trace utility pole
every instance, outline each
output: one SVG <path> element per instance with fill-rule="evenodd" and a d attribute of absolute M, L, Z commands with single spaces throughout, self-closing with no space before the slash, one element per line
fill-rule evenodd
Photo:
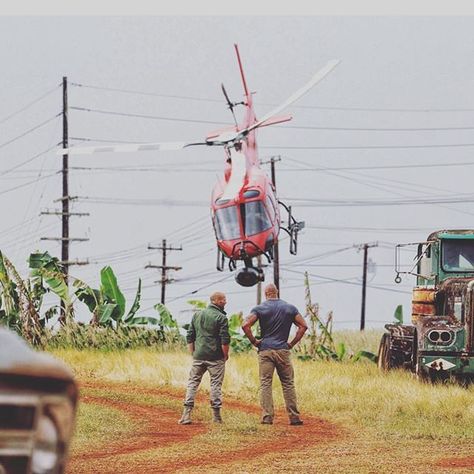
<path fill-rule="evenodd" d="M 360 331 L 364 331 L 365 327 L 365 320 L 366 298 L 367 275 L 368 253 L 368 249 L 373 247 L 377 247 L 379 243 L 375 242 L 376 243 L 366 243 L 354 246 L 360 250 L 364 250 L 363 265 L 362 290 L 361 312 L 360 327 Z"/>
<path fill-rule="evenodd" d="M 178 247 L 167 246 L 167 242 L 165 238 L 162 241 L 162 246 L 158 247 L 155 247 L 148 245 L 148 249 L 153 250 L 162 250 L 162 265 L 153 265 L 149 264 L 144 267 L 147 268 L 152 268 L 161 269 L 161 280 L 157 280 L 161 283 L 161 303 L 165 305 L 165 300 L 166 284 L 170 283 L 174 280 L 168 278 L 168 270 L 173 270 L 178 271 L 182 269 L 182 267 L 176 266 L 167 266 L 167 251 L 171 251 L 176 250 L 182 251 L 182 246 Z"/>
<path fill-rule="evenodd" d="M 257 283 L 257 291 L 256 304 L 259 305 L 261 304 L 262 300 L 262 283 L 260 279 Z M 260 269 L 262 268 L 262 257 L 263 256 L 259 255 L 257 257 L 257 268 Z"/>
<path fill-rule="evenodd" d="M 71 261 L 69 255 L 69 246 L 71 241 L 88 241 L 88 238 L 70 238 L 69 225 L 69 220 L 70 216 L 88 216 L 90 213 L 74 213 L 70 212 L 69 202 L 78 198 L 69 196 L 69 177 L 68 154 L 64 154 L 62 164 L 62 197 L 53 202 L 61 202 L 61 210 L 46 211 L 41 212 L 40 215 L 54 215 L 61 216 L 62 224 L 62 228 L 61 237 L 41 237 L 40 240 L 61 241 L 61 263 L 64 267 L 65 281 L 68 286 L 69 267 L 72 265 L 86 265 L 90 262 L 88 260 L 82 261 L 77 260 Z M 63 77 L 62 82 L 62 148 L 66 150 L 69 146 L 68 119 L 68 84 L 67 77 Z M 65 323 L 65 308 L 61 300 L 61 314 L 60 321 Z"/>
<path fill-rule="evenodd" d="M 274 260 L 273 258 L 274 279 L 274 283 L 278 291 L 280 297 L 280 286 L 279 263 L 279 248 L 278 237 L 274 244 L 273 252 Z M 277 157 L 271 157 L 270 161 L 271 165 L 271 176 L 272 182 L 276 193 L 276 177 L 275 162 L 281 161 L 281 157 L 279 156 Z"/>
<path fill-rule="evenodd" d="M 63 154 L 62 175 L 62 186 L 63 190 L 62 199 L 62 234 L 61 257 L 62 262 L 69 262 L 69 209 L 68 168 L 68 154 Z M 63 84 L 63 134 L 62 145 L 63 149 L 68 148 L 68 108 L 67 85 L 67 77 L 63 77 L 62 86 Z M 69 265 L 65 265 L 65 270 L 66 284 L 68 284 Z"/>

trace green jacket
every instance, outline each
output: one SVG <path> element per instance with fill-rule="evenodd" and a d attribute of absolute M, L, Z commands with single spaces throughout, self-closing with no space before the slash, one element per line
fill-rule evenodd
<path fill-rule="evenodd" d="M 193 358 L 197 360 L 219 360 L 224 358 L 221 346 L 230 344 L 230 336 L 228 326 L 228 322 L 225 311 L 224 311 L 214 304 L 210 304 L 206 309 L 196 312 L 193 317 L 187 332 L 187 343 L 195 343 L 195 349 L 193 353 Z"/>

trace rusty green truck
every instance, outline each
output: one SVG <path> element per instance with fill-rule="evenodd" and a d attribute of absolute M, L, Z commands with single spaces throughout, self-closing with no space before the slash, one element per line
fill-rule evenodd
<path fill-rule="evenodd" d="M 400 273 L 416 274 L 417 284 L 413 290 L 412 307 L 412 325 L 388 324 L 384 327 L 389 331 L 383 335 L 379 348 L 378 363 L 381 369 L 405 368 L 414 372 L 422 379 L 444 379 L 452 377 L 465 381 L 472 380 L 474 376 L 474 230 L 441 230 L 431 234 L 426 241 L 417 243 L 417 255 L 413 269 L 402 273 L 400 265 L 400 252 L 405 246 L 414 244 L 403 244 L 397 246 L 396 260 L 397 282 L 401 281 Z"/>

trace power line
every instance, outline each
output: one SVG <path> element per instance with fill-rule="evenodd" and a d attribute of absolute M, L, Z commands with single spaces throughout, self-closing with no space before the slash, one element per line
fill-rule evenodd
<path fill-rule="evenodd" d="M 43 155 L 56 148 L 58 144 L 55 144 L 47 149 L 35 155 L 16 165 L 11 168 L 8 169 L 0 172 L 1 177 L 2 176 L 12 171 L 17 169 L 30 162 Z"/>
<path fill-rule="evenodd" d="M 0 145 L 0 149 L 18 140 L 38 129 L 51 122 L 60 116 L 61 116 L 61 113 L 59 113 L 54 116 L 29 129 L 21 134 L 1 144 Z"/>
<path fill-rule="evenodd" d="M 278 128 L 284 128 L 307 130 L 343 131 L 357 131 L 390 132 L 410 132 L 431 131 L 429 132 L 438 131 L 451 131 L 474 130 L 474 127 L 470 126 L 436 127 L 402 127 L 398 128 L 394 127 L 346 127 L 338 126 L 334 127 L 326 126 L 305 126 L 285 125 Z"/>
<path fill-rule="evenodd" d="M 71 106 L 70 109 L 80 111 L 92 113 L 103 114 L 108 115 L 129 117 L 146 119 L 161 120 L 171 121 L 175 122 L 196 123 L 202 123 L 216 125 L 227 125 L 231 126 L 231 123 L 224 123 L 220 121 L 214 121 L 199 119 L 190 119 L 167 117 L 150 115 L 144 114 L 128 113 L 124 112 L 110 111 L 99 109 L 86 108 L 84 107 Z"/>
<path fill-rule="evenodd" d="M 206 102 L 214 102 L 224 104 L 223 100 L 219 99 L 213 99 L 197 97 L 190 96 L 174 95 L 157 93 L 151 92 L 147 92 L 134 90 L 124 89 L 105 87 L 75 83 L 71 83 L 72 86 L 107 91 L 124 93 L 129 94 L 133 94 L 147 96 L 151 96 L 163 98 L 167 98 L 188 100 L 192 100 Z"/>
<path fill-rule="evenodd" d="M 0 191 L 0 195 L 3 195 L 21 188 L 34 184 L 40 181 L 45 180 L 57 175 L 57 172 L 51 174 L 36 178 L 35 180 L 29 181 L 26 183 L 21 184 L 4 190 Z"/>
<path fill-rule="evenodd" d="M 308 273 L 309 276 L 336 283 L 340 283 L 352 285 L 361 286 L 361 283 L 356 283 L 345 280 L 336 279 L 319 275 Z M 407 294 L 411 294 L 411 292 L 393 289 L 385 288 L 381 286 L 373 285 L 366 285 L 370 288 L 378 289 L 379 290 Z M 306 273 L 304 272 L 294 270 L 286 269 L 286 271 L 298 274 L 304 275 Z"/>
<path fill-rule="evenodd" d="M 62 84 L 58 84 L 58 85 L 48 91 L 36 99 L 35 99 L 26 105 L 14 112 L 8 115 L 2 119 L 0 119 L 0 124 L 2 124 L 20 113 L 26 110 L 35 104 L 39 102 L 57 90 L 61 85 Z"/>
<path fill-rule="evenodd" d="M 361 227 L 339 226 L 321 226 L 305 225 L 305 229 L 326 230 L 338 230 L 360 232 L 385 232 L 389 233 L 398 232 L 413 232 L 430 231 L 433 229 L 428 227 L 422 228 L 393 228 L 371 227 Z"/>
<path fill-rule="evenodd" d="M 205 207 L 209 205 L 208 202 L 192 200 L 183 200 L 161 199 L 135 199 L 115 198 L 85 196 L 76 198 L 79 201 L 85 201 L 97 204 L 105 204 L 114 205 L 118 204 L 123 205 L 136 205 L 143 206 L 147 205 L 152 206 L 165 206 L 188 207 Z"/>
<path fill-rule="evenodd" d="M 459 195 L 457 197 L 414 199 L 406 199 L 392 200 L 392 201 L 376 199 L 372 200 L 328 200 L 305 198 L 285 198 L 285 199 L 297 202 L 299 207 L 354 207 L 381 206 L 418 205 L 446 204 L 451 203 L 463 203 L 474 202 L 474 194 L 468 194 L 466 195 Z"/>
<path fill-rule="evenodd" d="M 293 104 L 292 107 L 301 109 L 320 110 L 360 111 L 367 112 L 404 112 L 427 113 L 462 112 L 474 112 L 474 108 L 435 108 L 431 107 L 421 108 L 394 108 L 346 106 L 302 105 Z M 158 97 L 163 98 L 168 98 L 209 102 L 222 103 L 223 101 L 219 99 L 205 98 L 193 96 L 187 96 L 172 94 L 166 94 L 133 90 L 90 85 L 78 83 L 71 83 L 71 85 L 78 87 L 107 91 Z M 269 106 L 273 107 L 278 104 L 270 103 L 260 103 L 259 106 Z"/>
<path fill-rule="evenodd" d="M 474 143 L 455 143 L 451 144 L 437 144 L 415 145 L 362 145 L 358 146 L 354 145 L 350 146 L 267 146 L 261 146 L 258 148 L 267 149 L 281 149 L 304 150 L 353 150 L 376 149 L 414 149 L 437 148 L 452 148 L 473 147 Z"/>
<path fill-rule="evenodd" d="M 337 126 L 312 126 L 290 125 L 276 125 L 274 128 L 298 130 L 343 131 L 362 132 L 428 132 L 451 131 L 465 131 L 474 130 L 474 126 L 454 126 L 432 127 L 359 127 Z M 163 116 L 125 112 L 73 106 L 69 109 L 85 112 L 95 113 L 116 116 L 167 121 L 189 123 L 202 123 L 225 126 L 232 126 L 232 122 L 225 122 L 218 120 L 191 119 Z"/>

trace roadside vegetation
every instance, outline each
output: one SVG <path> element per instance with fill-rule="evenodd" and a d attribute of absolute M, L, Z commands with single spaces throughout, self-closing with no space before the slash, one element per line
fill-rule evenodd
<path fill-rule="evenodd" d="M 90 450 L 108 449 L 134 439 L 141 426 L 133 411 L 150 409 L 152 419 L 154 407 L 169 411 L 167 420 L 174 426 L 180 410 L 190 364 L 184 336 L 186 326 L 180 327 L 166 307 L 158 303 L 149 315 L 139 316 L 141 284 L 139 279 L 134 300 L 126 302 L 112 268 L 107 266 L 100 271 L 100 288 L 93 288 L 85 282 L 72 278 L 68 288 L 60 262 L 46 253 L 34 253 L 29 258 L 30 274 L 22 278 L 11 262 L 0 253 L 0 323 L 16 331 L 34 346 L 51 352 L 71 366 L 81 384 L 81 402 L 73 451 L 79 457 L 71 472 L 93 472 L 91 466 L 80 461 Z M 312 301 L 308 278 L 304 282 L 306 293 L 305 317 L 310 329 L 300 344 L 293 349 L 299 403 L 303 416 L 321 419 L 337 426 L 341 433 L 341 440 L 324 448 L 329 456 L 322 457 L 311 451 L 306 452 L 305 458 L 273 452 L 271 465 L 283 469 L 289 461 L 293 470 L 326 470 L 332 472 L 392 472 L 404 455 L 404 463 L 421 463 L 433 442 L 440 449 L 449 450 L 452 443 L 468 453 L 474 446 L 474 387 L 465 388 L 449 383 L 431 385 L 419 382 L 412 374 L 401 371 L 381 373 L 374 362 L 382 331 L 333 331 L 334 314 L 321 315 L 318 304 Z M 211 460 L 213 450 L 249 449 L 256 440 L 276 444 L 287 437 L 284 426 L 276 426 L 274 431 L 263 430 L 258 421 L 258 367 L 255 350 L 241 332 L 242 312 L 228 316 L 231 335 L 231 357 L 227 365 L 223 389 L 226 398 L 249 408 L 234 406 L 226 410 L 228 423 L 222 427 L 212 427 L 196 434 L 190 449 L 195 456 L 206 452 Z M 182 454 L 180 443 L 121 458 L 125 466 L 130 462 L 146 463 L 150 459 L 166 458 L 178 462 Z M 210 415 L 207 402 L 202 397 L 209 389 L 209 382 L 205 378 L 194 417 L 202 426 L 209 422 Z M 77 323 L 75 316 L 77 305 L 84 305 L 91 312 L 88 324 Z M 58 304 L 45 308 L 43 296 L 50 292 L 58 297 Z M 284 406 L 279 383 L 275 382 L 275 403 L 280 409 Z M 188 303 L 198 311 L 206 302 L 193 300 Z M 398 307 L 393 317 L 401 322 L 402 316 Z M 377 460 L 379 456 L 386 457 L 383 470 Z M 120 403 L 130 407 L 130 412 L 120 411 Z M 424 471 L 409 468 L 410 472 L 431 472 L 432 467 Z M 103 466 L 97 465 L 94 472 L 103 472 Z M 201 472 L 195 465 L 189 472 Z M 207 464 L 205 472 L 214 472 Z M 411 450 L 407 456 L 405 446 Z"/>
<path fill-rule="evenodd" d="M 473 403 L 474 387 L 464 388 L 453 383 L 433 385 L 419 382 L 412 374 L 401 371 L 382 373 L 369 361 L 360 363 L 328 361 L 308 361 L 295 360 L 296 385 L 301 407 L 303 413 L 311 414 L 352 426 L 373 430 L 380 436 L 397 438 L 416 439 L 474 438 L 474 407 Z M 184 393 L 190 365 L 190 356 L 183 351 L 158 351 L 151 349 L 136 350 L 102 353 L 96 351 L 58 350 L 53 353 L 72 366 L 79 379 L 89 379 L 105 381 L 129 382 L 135 385 L 150 387 L 156 386 L 180 388 Z M 226 375 L 223 388 L 224 393 L 252 403 L 259 403 L 257 355 L 253 352 L 244 354 L 232 354 L 226 369 Z M 276 381 L 274 391 L 276 404 L 284 407 L 279 385 Z M 203 390 L 209 390 L 208 380 L 203 381 Z"/>

